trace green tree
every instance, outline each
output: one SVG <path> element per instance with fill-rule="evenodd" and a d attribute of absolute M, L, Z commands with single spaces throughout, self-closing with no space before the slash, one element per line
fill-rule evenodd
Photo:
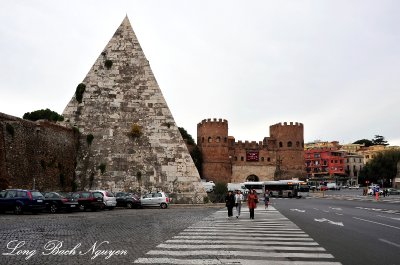
<path fill-rule="evenodd" d="M 365 147 L 368 147 L 373 145 L 373 142 L 371 140 L 365 139 L 360 139 L 362 140 L 358 140 L 353 143 L 354 144 L 364 144 Z"/>
<path fill-rule="evenodd" d="M 364 184 L 367 180 L 371 183 L 381 183 L 382 180 L 385 187 L 389 185 L 391 180 L 396 176 L 397 172 L 397 164 L 400 159 L 400 150 L 389 150 L 382 152 L 378 153 L 374 158 L 370 160 L 360 172 L 360 182 Z"/>
<path fill-rule="evenodd" d="M 217 182 L 215 185 L 214 190 L 213 192 L 208 194 L 209 200 L 214 203 L 218 203 L 225 202 L 225 197 L 227 193 L 227 184 L 223 182 Z"/>
<path fill-rule="evenodd" d="M 182 127 L 178 127 L 179 130 L 183 139 L 186 140 L 187 144 L 190 145 L 196 145 L 194 140 L 190 134 L 183 128 Z"/>
<path fill-rule="evenodd" d="M 64 117 L 56 112 L 49 110 L 51 109 L 46 108 L 46 109 L 37 110 L 32 112 L 28 112 L 23 115 L 23 119 L 34 121 L 36 121 L 42 119 L 48 120 L 52 122 L 63 121 L 64 119 Z"/>
<path fill-rule="evenodd" d="M 201 171 L 203 161 L 202 156 L 202 154 L 191 135 L 183 128 L 182 127 L 178 127 L 179 130 L 183 139 L 184 139 L 189 148 L 189 152 L 196 167 L 200 175 L 202 175 L 202 169 Z"/>
<path fill-rule="evenodd" d="M 385 140 L 385 138 L 384 137 L 379 135 L 375 135 L 374 139 L 372 139 L 373 146 L 374 145 L 382 145 L 386 146 L 390 144 Z"/>

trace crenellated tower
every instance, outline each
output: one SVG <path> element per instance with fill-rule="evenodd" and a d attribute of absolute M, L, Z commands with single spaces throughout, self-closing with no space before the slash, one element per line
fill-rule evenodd
<path fill-rule="evenodd" d="M 203 157 L 202 174 L 202 178 L 216 182 L 230 182 L 232 168 L 229 156 L 228 133 L 228 122 L 224 119 L 216 119 L 206 119 L 197 124 L 197 144 L 201 151 Z"/>
<path fill-rule="evenodd" d="M 277 168 L 275 176 L 277 178 L 283 178 L 296 176 L 300 177 L 304 172 L 304 128 L 302 123 L 292 122 L 289 123 L 285 122 L 284 123 L 280 123 L 270 126 L 270 142 L 274 145 L 269 147 L 272 148 L 276 151 Z"/>

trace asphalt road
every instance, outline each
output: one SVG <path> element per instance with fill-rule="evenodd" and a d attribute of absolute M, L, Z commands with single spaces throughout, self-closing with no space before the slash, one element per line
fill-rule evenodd
<path fill-rule="evenodd" d="M 325 194 L 326 198 L 296 199 L 271 199 L 272 205 L 284 215 L 297 225 L 328 251 L 334 255 L 342 264 L 356 265 L 357 264 L 379 265 L 400 264 L 400 203 L 378 202 L 373 201 L 371 197 L 366 197 L 365 200 L 355 200 L 347 196 L 353 192 L 333 192 Z M 392 199 L 396 202 L 396 197 L 393 195 Z M 338 195 L 342 196 L 342 200 Z"/>

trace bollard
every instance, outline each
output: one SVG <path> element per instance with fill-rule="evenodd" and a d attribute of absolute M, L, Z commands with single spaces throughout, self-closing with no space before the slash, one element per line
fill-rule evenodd
<path fill-rule="evenodd" d="M 375 193 L 376 197 L 376 201 L 380 200 L 379 199 L 379 191 L 378 191 L 376 192 Z"/>

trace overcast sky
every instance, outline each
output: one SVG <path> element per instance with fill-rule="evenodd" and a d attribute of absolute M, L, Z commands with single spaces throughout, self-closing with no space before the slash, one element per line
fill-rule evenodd
<path fill-rule="evenodd" d="M 78 86 L 127 14 L 178 126 L 183 127 L 196 139 L 197 135 L 197 123 L 206 118 L 223 118 L 229 121 L 229 134 L 239 140 L 260 141 L 269 134 L 269 126 L 279 122 L 300 122 L 304 124 L 305 141 L 338 141 L 343 144 L 365 138 L 370 140 L 377 134 L 382 135 L 393 145 L 400 145 L 400 1 L 339 0 L 291 1 L 179 0 L 108 1 L 0 0 L 0 112 L 19 117 L 26 112 L 48 108 L 61 114 Z"/>

